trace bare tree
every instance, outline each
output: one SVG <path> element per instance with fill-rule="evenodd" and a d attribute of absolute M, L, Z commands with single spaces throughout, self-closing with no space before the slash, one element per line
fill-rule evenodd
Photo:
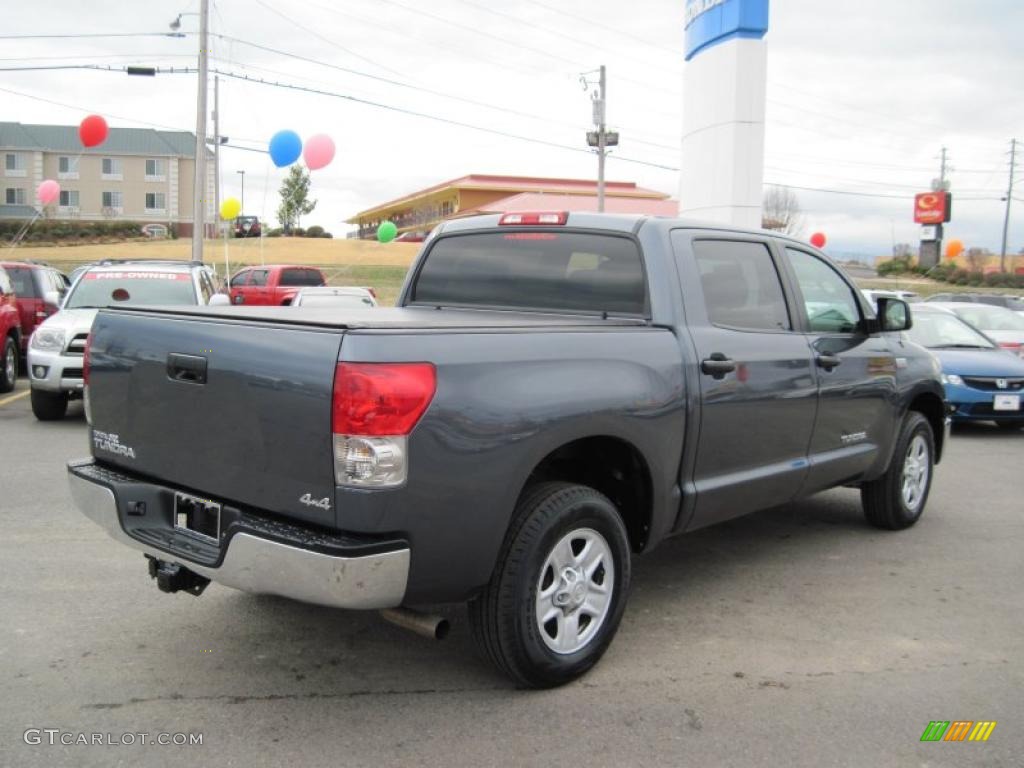
<path fill-rule="evenodd" d="M 765 189 L 763 199 L 762 228 L 779 231 L 788 234 L 799 234 L 803 226 L 800 206 L 796 194 L 789 188 L 777 186 L 770 186 Z"/>
<path fill-rule="evenodd" d="M 908 243 L 896 243 L 893 247 L 893 258 L 909 260 L 915 256 L 913 247 Z"/>
<path fill-rule="evenodd" d="M 969 271 L 981 271 L 987 261 L 993 254 L 985 248 L 977 247 L 970 247 L 964 253 L 964 257 L 968 265 Z"/>

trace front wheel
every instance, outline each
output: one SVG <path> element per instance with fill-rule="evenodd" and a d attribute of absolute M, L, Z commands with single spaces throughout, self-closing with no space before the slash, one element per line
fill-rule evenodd
<path fill-rule="evenodd" d="M 528 490 L 519 504 L 489 586 L 470 605 L 470 619 L 476 641 L 495 665 L 519 684 L 539 688 L 557 686 L 579 678 L 598 661 L 614 637 L 625 606 L 631 575 L 631 552 L 624 524 L 614 505 L 602 494 L 587 486 L 544 482 Z"/>
<path fill-rule="evenodd" d="M 2 356 L 0 356 L 0 393 L 9 392 L 15 388 L 17 381 L 18 372 L 19 352 L 17 343 L 12 337 L 8 336 L 3 340 L 2 349 Z"/>
<path fill-rule="evenodd" d="M 34 414 L 39 421 L 53 421 L 62 419 L 66 413 L 69 399 L 67 394 L 59 392 L 55 393 L 36 389 L 31 389 L 31 406 Z"/>
<path fill-rule="evenodd" d="M 934 437 L 929 423 L 923 415 L 917 412 L 908 412 L 903 421 L 892 458 L 886 472 L 876 480 L 864 484 L 861 489 L 862 504 L 866 518 L 874 526 L 885 529 L 896 530 L 907 528 L 917 522 L 923 512 L 931 486 L 934 460 Z"/>

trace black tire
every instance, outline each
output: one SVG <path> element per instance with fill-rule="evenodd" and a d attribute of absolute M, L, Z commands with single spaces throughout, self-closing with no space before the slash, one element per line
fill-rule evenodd
<path fill-rule="evenodd" d="M 69 399 L 66 393 L 53 393 L 35 389 L 31 389 L 31 404 L 33 413 L 38 420 L 45 421 L 62 420 L 66 413 Z"/>
<path fill-rule="evenodd" d="M 624 611 L 631 579 L 631 550 L 626 530 L 618 511 L 608 498 L 590 487 L 559 482 L 546 482 L 527 489 L 517 508 L 488 587 L 469 604 L 469 615 L 475 639 L 485 655 L 502 671 L 522 686 L 543 688 L 561 685 L 580 677 L 598 661 L 612 641 Z M 559 590 L 565 585 L 550 562 L 559 544 L 565 544 L 557 550 L 571 555 L 583 570 L 584 552 L 607 553 L 600 559 L 610 559 L 612 578 L 605 580 L 608 573 L 603 564 L 561 594 L 568 600 L 586 601 L 574 606 L 557 607 L 558 591 L 551 595 L 552 610 L 564 613 L 542 625 L 537 617 L 538 599 L 548 601 L 539 590 Z M 590 614 L 590 589 L 600 592 L 607 583 L 612 589 L 605 598 L 606 606 L 600 613 Z M 551 628 L 561 620 L 557 635 L 583 644 L 579 648 L 554 651 L 550 644 L 558 642 Z M 595 548 L 576 551 L 577 544 L 582 542 Z M 583 585 L 583 597 L 574 591 Z M 549 577 L 560 579 L 556 584 L 548 581 Z M 592 620 L 595 628 L 587 635 Z"/>
<path fill-rule="evenodd" d="M 905 529 L 917 522 L 924 510 L 930 490 L 934 469 L 934 437 L 929 422 L 921 413 L 910 411 L 904 417 L 893 454 L 886 472 L 876 480 L 863 484 L 861 488 L 862 504 L 865 516 L 869 523 L 878 528 L 893 530 Z M 923 486 L 908 500 L 905 487 L 904 469 L 910 473 L 912 486 L 922 484 L 913 482 L 915 471 L 923 464 L 925 473 Z M 927 455 L 921 457 L 917 452 L 922 446 Z M 911 453 L 912 447 L 915 455 L 912 460 Z"/>
<path fill-rule="evenodd" d="M 19 362 L 20 355 L 17 342 L 10 335 L 4 339 L 2 354 L 0 357 L 0 393 L 4 393 L 12 391 L 15 387 L 17 382 Z"/>

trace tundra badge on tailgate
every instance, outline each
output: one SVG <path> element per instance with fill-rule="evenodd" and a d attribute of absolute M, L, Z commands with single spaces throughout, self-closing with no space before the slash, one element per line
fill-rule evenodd
<path fill-rule="evenodd" d="M 94 449 L 116 454 L 132 459 L 136 458 L 135 449 L 120 442 L 118 434 L 104 432 L 93 428 L 92 433 Z"/>

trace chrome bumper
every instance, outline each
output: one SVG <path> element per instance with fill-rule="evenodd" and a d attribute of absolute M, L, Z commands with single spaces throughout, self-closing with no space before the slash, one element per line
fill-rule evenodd
<path fill-rule="evenodd" d="M 405 595 L 411 551 L 407 548 L 363 557 L 341 557 L 328 555 L 276 542 L 246 533 L 238 533 L 231 538 L 220 567 L 207 567 L 143 543 L 128 535 L 120 524 L 114 492 L 102 485 L 69 472 L 68 476 L 72 499 L 83 514 L 104 529 L 112 538 L 157 559 L 178 563 L 193 572 L 222 585 L 253 593 L 277 595 L 309 603 L 348 609 L 374 609 L 400 606 Z"/>

